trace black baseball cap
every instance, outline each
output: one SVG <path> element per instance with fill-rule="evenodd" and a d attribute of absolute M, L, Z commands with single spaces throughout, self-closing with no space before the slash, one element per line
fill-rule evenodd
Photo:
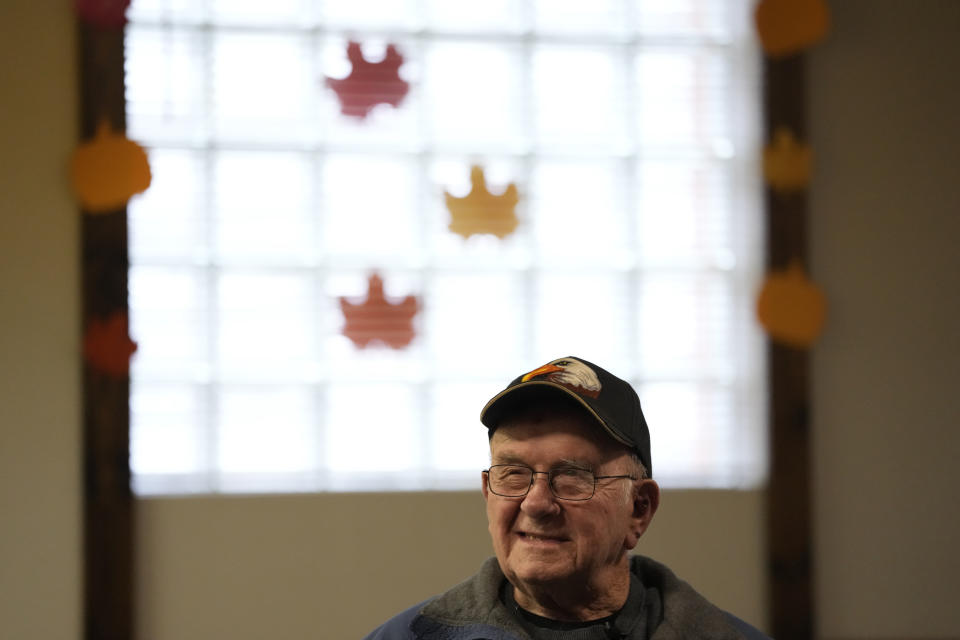
<path fill-rule="evenodd" d="M 636 453 L 647 470 L 648 476 L 652 478 L 652 467 L 649 432 L 641 407 L 638 395 L 630 384 L 596 365 L 578 357 L 567 357 L 554 360 L 549 363 L 517 377 L 502 391 L 489 400 L 481 412 L 481 421 L 492 433 L 512 410 L 523 402 L 522 396 L 534 389 L 553 389 L 575 400 L 586 409 L 615 440 L 629 447 Z"/>

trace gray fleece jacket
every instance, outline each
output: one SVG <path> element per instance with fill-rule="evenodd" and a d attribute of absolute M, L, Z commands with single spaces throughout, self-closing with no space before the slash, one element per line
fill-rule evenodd
<path fill-rule="evenodd" d="M 496 558 L 490 558 L 482 566 L 478 573 L 441 595 L 414 606 L 392 618 L 368 635 L 365 640 L 531 640 L 529 635 L 499 597 L 499 589 L 504 579 Z M 692 639 L 731 640 L 769 640 L 766 636 L 745 622 L 711 604 L 664 565 L 643 556 L 631 556 L 631 571 L 638 576 L 645 587 L 655 587 L 660 593 L 662 604 L 662 620 L 649 640 L 688 640 Z"/>

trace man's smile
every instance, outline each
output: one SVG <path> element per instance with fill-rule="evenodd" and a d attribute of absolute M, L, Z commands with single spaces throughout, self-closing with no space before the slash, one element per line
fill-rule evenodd
<path fill-rule="evenodd" d="M 517 536 L 524 541 L 533 544 L 558 544 L 564 542 L 569 541 L 569 538 L 559 535 L 555 535 L 523 531 L 517 531 Z"/>

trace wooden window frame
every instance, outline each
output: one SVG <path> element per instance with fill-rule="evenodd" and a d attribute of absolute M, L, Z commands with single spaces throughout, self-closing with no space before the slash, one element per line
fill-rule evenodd
<path fill-rule="evenodd" d="M 129 377 L 110 376 L 85 365 L 83 369 L 83 504 L 84 634 L 89 640 L 131 638 L 134 634 L 134 566 L 135 522 L 129 458 L 130 446 Z M 773 635 L 781 640 L 812 638 L 815 624 L 812 591 L 812 567 L 810 467 L 809 353 L 771 343 L 768 347 L 770 468 L 766 495 L 766 531 L 770 624 Z M 128 268 L 127 219 L 125 208 L 104 214 L 82 213 L 82 321 L 85 328 L 116 313 L 128 314 Z M 105 117 L 116 131 L 125 131 L 124 66 L 124 30 L 102 29 L 78 20 L 80 112 L 81 139 L 90 138 Z M 766 133 L 785 125 L 802 138 L 806 137 L 804 62 L 802 54 L 764 62 L 763 116 Z M 765 200 L 767 269 L 784 268 L 791 260 L 807 261 L 807 200 L 805 194 L 780 196 L 767 189 Z"/>

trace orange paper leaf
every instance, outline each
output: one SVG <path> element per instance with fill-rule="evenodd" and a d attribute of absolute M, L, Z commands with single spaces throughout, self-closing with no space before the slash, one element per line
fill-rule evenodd
<path fill-rule="evenodd" d="M 92 368 L 103 373 L 118 377 L 126 377 L 129 373 L 129 365 L 130 359 L 137 347 L 136 343 L 131 340 L 128 334 L 128 319 L 126 313 L 115 313 L 105 320 L 97 319 L 91 320 L 86 329 L 83 346 L 85 359 Z"/>
<path fill-rule="evenodd" d="M 774 341 L 789 346 L 804 348 L 811 346 L 819 336 L 825 323 L 826 311 L 825 297 L 818 287 L 808 279 L 799 262 L 794 262 L 785 270 L 772 272 L 768 275 L 760 293 L 757 304 L 757 315 L 761 324 Z"/>
<path fill-rule="evenodd" d="M 808 145 L 798 142 L 791 131 L 786 128 L 778 128 L 775 133 L 773 141 L 765 148 L 763 160 L 764 176 L 770 187 L 776 191 L 783 193 L 803 190 L 809 184 L 812 162 L 812 153 Z"/>
<path fill-rule="evenodd" d="M 829 29 L 830 13 L 825 0 L 761 0 L 757 5 L 754 16 L 758 34 L 764 51 L 771 57 L 780 57 L 799 52 L 811 46 L 823 38 Z"/>
<path fill-rule="evenodd" d="M 94 137 L 80 145 L 74 153 L 71 162 L 71 175 L 73 188 L 85 210 L 92 213 L 106 213 L 122 208 L 133 195 L 145 191 L 150 185 L 151 175 L 147 156 L 143 148 L 120 133 L 113 132 L 108 122 L 104 120 L 100 124 Z"/>
<path fill-rule="evenodd" d="M 359 348 L 365 348 L 372 343 L 381 342 L 395 349 L 403 348 L 413 340 L 415 333 L 412 322 L 419 306 L 416 297 L 409 295 L 401 301 L 394 303 L 387 300 L 383 292 L 383 279 L 375 273 L 369 277 L 367 299 L 360 304 L 353 303 L 344 298 L 340 298 L 340 303 L 345 319 L 343 334 Z"/>
<path fill-rule="evenodd" d="M 518 194 L 515 184 L 511 183 L 501 195 L 493 195 L 487 190 L 485 176 L 482 168 L 475 166 L 471 168 L 471 177 L 472 189 L 466 197 L 457 197 L 445 192 L 446 205 L 451 215 L 450 230 L 466 238 L 476 234 L 492 234 L 502 239 L 516 229 L 518 222 L 515 212 L 515 207 L 518 201 Z"/>

